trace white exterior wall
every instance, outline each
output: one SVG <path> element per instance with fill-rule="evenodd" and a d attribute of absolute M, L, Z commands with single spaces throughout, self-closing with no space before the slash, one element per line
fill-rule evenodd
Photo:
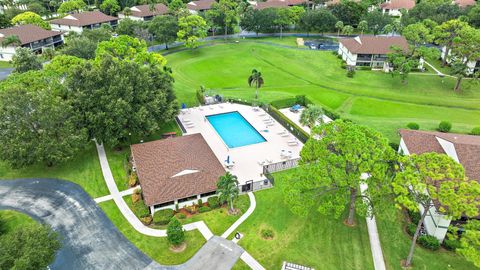
<path fill-rule="evenodd" d="M 349 51 L 342 43 L 339 43 L 339 45 L 338 54 L 342 56 L 342 58 L 346 63 L 347 65 L 351 66 L 355 66 L 356 64 L 357 58 L 357 54 L 354 54 Z"/>
<path fill-rule="evenodd" d="M 200 197 L 200 195 L 197 195 L 197 198 L 193 200 L 178 203 L 178 200 L 175 200 L 173 204 L 161 207 L 155 208 L 152 206 L 150 206 L 150 211 L 151 209 L 152 214 L 157 211 L 164 209 L 169 209 L 176 210 L 176 204 L 178 204 L 179 208 L 179 209 L 183 208 L 187 206 L 190 206 L 195 203 L 196 205 L 199 199 L 202 199 L 202 202 L 205 203 L 207 202 L 208 198 L 213 197 L 218 195 L 212 195 L 201 198 Z"/>
<path fill-rule="evenodd" d="M 387 9 L 382 9 L 382 12 L 385 14 L 386 13 L 391 16 L 400 17 L 402 16 L 402 14 L 400 10 L 398 9 L 388 9 L 388 12 Z"/>
<path fill-rule="evenodd" d="M 83 32 L 83 28 L 78 26 L 58 25 L 60 24 L 50 24 L 51 27 L 53 31 L 59 31 L 72 32 L 81 33 Z"/>
<path fill-rule="evenodd" d="M 132 20 L 135 21 L 144 21 L 143 17 L 139 17 L 133 16 L 132 15 L 126 16 L 123 14 L 120 13 L 119 12 L 118 17 L 120 20 L 125 19 L 127 18 Z"/>
<path fill-rule="evenodd" d="M 468 62 L 467 63 L 467 68 L 468 66 L 467 74 L 473 74 L 475 67 L 477 63 L 477 61 L 470 61 Z M 441 59 L 444 60 L 445 60 L 446 54 L 446 46 L 444 46 L 443 48 L 442 46 Z M 447 63 L 450 63 L 451 61 L 450 57 L 448 57 L 447 58 Z M 451 52 L 449 52 L 449 56 L 451 55 Z"/>
<path fill-rule="evenodd" d="M 402 137 L 399 144 L 398 154 L 399 153 L 403 153 L 405 155 L 410 155 L 409 151 Z"/>
<path fill-rule="evenodd" d="M 444 215 L 437 212 L 434 206 L 430 208 L 429 212 L 425 218 L 424 222 L 424 226 L 428 234 L 437 238 L 441 243 L 444 240 L 448 230 L 449 224 L 450 226 L 451 219 Z M 424 212 L 424 208 L 420 205 L 419 206 L 421 216 Z"/>
<path fill-rule="evenodd" d="M 16 47 L 11 46 L 3 47 L 0 46 L 0 61 L 8 61 L 12 60 L 13 55 L 15 55 L 15 53 Z"/>

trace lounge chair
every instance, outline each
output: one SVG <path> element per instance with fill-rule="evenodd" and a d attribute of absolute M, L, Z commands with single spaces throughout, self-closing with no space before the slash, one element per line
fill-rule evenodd
<path fill-rule="evenodd" d="M 266 116 L 267 115 L 266 112 L 262 111 L 259 115 L 259 116 L 263 117 L 261 116 Z"/>
<path fill-rule="evenodd" d="M 299 141 L 295 139 L 294 140 L 290 140 L 286 143 L 290 146 L 296 146 L 300 143 L 297 142 Z"/>
<path fill-rule="evenodd" d="M 276 133 L 279 135 L 288 134 L 288 133 L 285 129 L 279 132 Z"/>
<path fill-rule="evenodd" d="M 187 123 L 191 122 L 191 120 L 187 118 L 183 118 L 182 121 L 183 122 Z"/>
<path fill-rule="evenodd" d="M 287 133 L 283 133 L 285 134 L 280 134 L 280 136 L 285 138 L 291 136 Z"/>
<path fill-rule="evenodd" d="M 185 126 L 189 128 L 192 127 L 196 126 L 195 125 L 194 123 L 185 123 Z"/>
<path fill-rule="evenodd" d="M 275 123 L 272 121 L 273 122 L 266 123 L 266 125 L 267 127 L 274 126 Z"/>
<path fill-rule="evenodd" d="M 290 109 L 290 111 L 295 113 L 299 111 L 301 108 L 302 107 L 298 104 L 293 105 Z"/>

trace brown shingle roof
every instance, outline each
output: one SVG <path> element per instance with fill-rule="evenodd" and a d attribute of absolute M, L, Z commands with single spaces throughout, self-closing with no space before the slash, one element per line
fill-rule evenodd
<path fill-rule="evenodd" d="M 391 46 L 395 46 L 400 48 L 404 50 L 404 51 L 408 51 L 408 44 L 406 40 L 403 36 L 361 36 L 354 38 L 345 38 L 338 40 L 344 46 L 351 52 L 355 54 L 386 54 L 391 52 Z"/>
<path fill-rule="evenodd" d="M 3 29 L 0 29 L 0 34 L 4 35 L 0 39 L 0 44 L 4 38 L 10 36 L 14 35 L 18 36 L 22 45 L 41 40 L 51 37 L 57 36 L 62 34 L 62 32 L 46 30 L 42 28 L 35 25 L 28 24 L 26 25 L 21 25 Z"/>
<path fill-rule="evenodd" d="M 455 148 L 455 151 L 460 162 L 464 167 L 466 176 L 472 179 L 474 179 L 480 182 L 480 136 L 467 135 L 451 133 L 445 133 L 430 131 L 407 130 L 403 129 L 399 131 L 399 132 L 405 143 L 409 152 L 411 153 L 420 154 L 428 152 L 435 152 L 443 154 L 446 154 L 442 147 L 438 142 L 437 137 L 453 143 Z"/>
<path fill-rule="evenodd" d="M 384 9 L 391 9 L 389 10 L 396 9 L 404 9 L 409 10 L 415 7 L 415 0 L 390 0 L 392 1 L 386 2 L 381 4 L 381 8 Z"/>
<path fill-rule="evenodd" d="M 211 9 L 212 4 L 216 1 L 214 0 L 201 0 L 197 1 L 192 1 L 187 4 L 187 8 L 190 10 L 200 11 L 204 10 L 208 10 Z"/>
<path fill-rule="evenodd" d="M 455 0 L 454 2 L 460 7 L 462 8 L 475 5 L 476 3 L 476 1 L 474 0 Z"/>
<path fill-rule="evenodd" d="M 146 17 L 150 16 L 163 15 L 167 13 L 168 13 L 168 9 L 166 5 L 165 5 L 161 3 L 155 5 L 153 10 L 150 9 L 150 5 L 140 5 L 131 7 L 131 15 L 137 17 Z"/>
<path fill-rule="evenodd" d="M 325 2 L 326 7 L 327 6 L 330 6 L 338 4 L 342 1 L 340 0 L 332 0 Z M 360 0 L 353 0 L 353 1 L 358 3 L 362 1 Z"/>
<path fill-rule="evenodd" d="M 184 136 L 132 145 L 131 149 L 137 172 L 146 204 L 150 206 L 175 200 L 216 190 L 216 183 L 219 177 L 225 173 L 225 170 L 212 151 L 201 134 L 193 134 Z M 186 170 L 193 170 L 198 172 L 184 174 L 177 176 Z"/>
<path fill-rule="evenodd" d="M 257 2 L 257 4 L 254 8 L 259 10 L 269 8 L 280 8 L 292 6 L 300 5 L 304 4 L 308 2 L 307 0 L 269 0 L 265 2 Z"/>
<path fill-rule="evenodd" d="M 89 12 L 86 12 L 70 14 L 64 17 L 65 18 L 55 19 L 49 22 L 51 24 L 67 25 L 74 26 L 85 26 L 89 25 L 109 22 L 118 20 L 117 17 L 110 16 L 103 13 L 99 11 L 93 11 Z"/>

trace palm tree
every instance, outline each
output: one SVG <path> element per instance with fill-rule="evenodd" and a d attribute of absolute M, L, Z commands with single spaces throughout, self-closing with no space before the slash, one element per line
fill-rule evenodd
<path fill-rule="evenodd" d="M 348 25 L 344 26 L 342 30 L 342 34 L 347 35 L 351 35 L 353 32 L 354 28 L 352 26 Z"/>
<path fill-rule="evenodd" d="M 322 125 L 323 123 L 323 117 L 324 113 L 322 108 L 318 106 L 312 105 L 310 105 L 310 106 L 302 111 L 302 113 L 299 120 L 301 124 L 307 126 L 311 128 L 319 121 Z"/>
<path fill-rule="evenodd" d="M 358 28 L 361 32 L 361 34 L 362 36 L 364 32 L 368 30 L 368 22 L 364 20 L 360 21 L 357 27 L 357 30 Z"/>
<path fill-rule="evenodd" d="M 335 29 L 336 28 L 338 32 L 337 31 L 337 36 L 341 35 L 340 34 L 340 31 L 342 31 L 344 26 L 344 23 L 341 21 L 337 21 L 335 25 Z"/>
<path fill-rule="evenodd" d="M 18 36 L 16 35 L 10 35 L 12 36 L 7 36 L 2 42 L 2 44 L 1 44 L 3 48 L 8 47 L 6 46 L 12 45 L 13 47 L 21 45 L 21 42 Z"/>
<path fill-rule="evenodd" d="M 125 7 L 123 11 L 123 13 L 125 17 L 129 17 L 132 13 L 132 12 L 131 8 L 127 7 Z"/>
<path fill-rule="evenodd" d="M 254 84 L 255 84 L 256 90 L 255 99 L 258 99 L 258 90 L 264 83 L 264 81 L 261 72 L 260 72 L 255 69 L 253 69 L 251 74 L 248 79 L 248 83 L 250 87 L 251 86 Z"/>
<path fill-rule="evenodd" d="M 229 210 L 230 214 L 235 212 L 234 205 L 234 199 L 236 199 L 237 198 L 239 194 L 239 190 L 238 185 L 239 183 L 236 176 L 231 174 L 232 173 L 228 172 L 224 175 L 219 177 L 219 179 L 217 183 L 217 194 L 219 194 L 219 199 L 223 202 L 227 201 L 228 205 L 230 209 Z"/>

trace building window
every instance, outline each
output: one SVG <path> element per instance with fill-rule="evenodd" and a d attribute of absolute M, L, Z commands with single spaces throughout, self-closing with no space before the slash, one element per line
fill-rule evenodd
<path fill-rule="evenodd" d="M 167 202 L 155 205 L 154 208 L 155 209 L 161 208 L 164 207 L 171 205 L 175 204 L 174 203 L 174 201 L 170 201 L 168 202 Z"/>
<path fill-rule="evenodd" d="M 184 202 L 194 200 L 198 199 L 197 198 L 197 197 L 195 194 L 194 196 L 183 198 L 178 200 L 178 203 Z"/>
<path fill-rule="evenodd" d="M 216 194 L 216 191 L 214 191 L 210 192 L 204 193 L 199 196 L 203 197 L 201 198 L 211 196 Z"/>

